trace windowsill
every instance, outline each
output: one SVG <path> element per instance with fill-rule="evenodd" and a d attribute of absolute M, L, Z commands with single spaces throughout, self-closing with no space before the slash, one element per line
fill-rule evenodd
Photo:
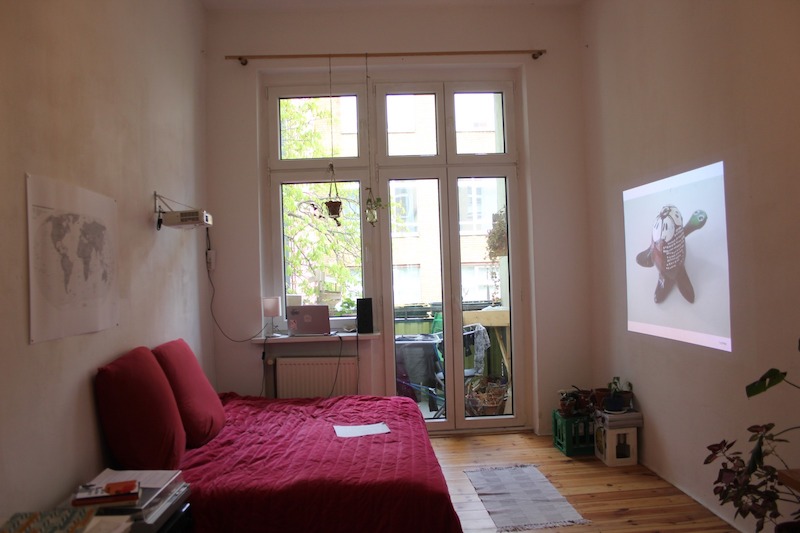
<path fill-rule="evenodd" d="M 320 336 L 309 336 L 291 337 L 286 335 L 282 335 L 275 337 L 255 337 L 250 341 L 254 344 L 283 344 L 306 343 L 343 342 L 349 342 L 361 340 L 377 340 L 382 338 L 381 333 L 371 333 L 367 334 L 340 332 L 332 335 Z"/>

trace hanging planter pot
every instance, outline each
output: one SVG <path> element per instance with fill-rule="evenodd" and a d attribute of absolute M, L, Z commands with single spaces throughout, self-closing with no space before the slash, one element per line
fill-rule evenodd
<path fill-rule="evenodd" d="M 370 187 L 365 189 L 368 193 L 365 208 L 365 219 L 374 227 L 378 220 L 378 210 L 386 207 L 381 198 L 375 198 Z"/>
<path fill-rule="evenodd" d="M 341 216 L 342 202 L 338 193 L 338 188 L 335 177 L 335 172 L 333 163 L 329 163 L 328 172 L 330 176 L 329 199 L 324 202 L 324 204 L 328 213 L 328 217 L 333 219 L 336 222 L 337 226 L 342 226 L 339 217 Z"/>

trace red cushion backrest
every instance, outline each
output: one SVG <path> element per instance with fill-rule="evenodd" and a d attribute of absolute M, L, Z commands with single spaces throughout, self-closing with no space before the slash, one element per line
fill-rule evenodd
<path fill-rule="evenodd" d="M 143 347 L 138 347 L 99 369 L 94 382 L 98 414 L 106 441 L 115 460 L 121 469 L 174 469 L 178 467 L 186 447 L 186 437 L 176 402 L 170 384 L 150 349 Z"/>
<path fill-rule="evenodd" d="M 172 388 L 177 404 L 186 434 L 187 447 L 192 448 L 201 446 L 216 436 L 225 424 L 225 413 L 220 398 L 209 382 L 191 348 L 183 339 L 177 339 L 163 344 L 153 349 L 153 353 L 161 366 Z"/>

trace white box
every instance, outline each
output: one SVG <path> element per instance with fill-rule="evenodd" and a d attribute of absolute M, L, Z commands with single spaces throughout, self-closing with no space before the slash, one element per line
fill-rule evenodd
<path fill-rule="evenodd" d="M 636 465 L 638 461 L 637 427 L 610 429 L 597 425 L 595 432 L 595 455 L 600 459 L 608 466 L 619 466 Z"/>

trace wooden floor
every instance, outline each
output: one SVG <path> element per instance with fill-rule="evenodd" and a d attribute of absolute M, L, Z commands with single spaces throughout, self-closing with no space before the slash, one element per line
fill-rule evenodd
<path fill-rule="evenodd" d="M 532 464 L 538 468 L 585 519 L 592 522 L 588 525 L 576 525 L 539 531 L 572 533 L 621 532 L 631 533 L 660 532 L 735 532 L 736 530 L 689 497 L 641 465 L 609 467 L 593 456 L 567 457 L 553 446 L 552 437 L 540 437 L 530 433 L 493 435 L 432 437 L 432 444 L 442 466 L 454 505 L 460 517 L 464 533 L 496 533 L 495 526 L 463 471 L 474 467 Z"/>

